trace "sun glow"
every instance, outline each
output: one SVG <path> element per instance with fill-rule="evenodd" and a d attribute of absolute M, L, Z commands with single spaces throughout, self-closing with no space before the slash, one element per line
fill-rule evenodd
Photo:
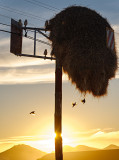
<path fill-rule="evenodd" d="M 55 151 L 55 141 L 56 135 L 55 133 L 51 139 L 44 140 L 32 141 L 28 141 L 24 143 L 28 145 L 29 145 L 37 149 L 41 150 L 45 152 L 50 153 L 54 151 Z M 71 141 L 67 138 L 63 138 L 63 146 L 66 145 L 68 145 L 70 142 Z"/>
<path fill-rule="evenodd" d="M 48 135 L 44 135 L 41 140 L 39 137 L 40 137 L 39 135 L 38 137 L 36 136 L 37 138 L 34 139 L 33 137 L 34 140 L 28 141 L 24 141 L 24 144 L 30 145 L 30 146 L 43 151 L 49 153 L 53 152 L 54 150 L 55 152 L 55 138 L 57 138 L 57 134 L 54 132 Z M 64 134 L 61 134 L 63 143 L 63 147 L 65 145 L 71 145 L 70 142 L 71 142 L 69 138 L 64 136 Z"/>
<path fill-rule="evenodd" d="M 33 141 L 29 141 L 25 142 L 25 144 L 30 145 L 30 146 L 43 151 L 49 153 L 55 150 L 55 137 L 54 139 L 55 134 L 51 137 L 49 137 L 45 139 Z"/>

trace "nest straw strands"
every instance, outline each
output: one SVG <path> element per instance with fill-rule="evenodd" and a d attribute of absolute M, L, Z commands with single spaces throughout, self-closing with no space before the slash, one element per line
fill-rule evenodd
<path fill-rule="evenodd" d="M 109 48 L 107 48 L 106 39 L 106 27 L 112 29 L 110 25 L 105 18 L 104 18 L 93 10 L 89 9 L 85 7 L 77 6 L 73 6 L 65 9 L 59 13 L 53 18 L 49 22 L 45 29 L 50 29 L 50 33 L 49 37 L 52 42 L 52 55 L 59 59 L 63 67 L 64 72 L 67 73 L 69 78 L 73 84 L 75 84 L 77 89 L 82 93 L 86 93 L 88 92 L 93 94 L 93 96 L 98 97 L 106 95 L 109 79 L 115 76 L 115 73 L 117 69 L 117 57 L 116 53 Z"/>

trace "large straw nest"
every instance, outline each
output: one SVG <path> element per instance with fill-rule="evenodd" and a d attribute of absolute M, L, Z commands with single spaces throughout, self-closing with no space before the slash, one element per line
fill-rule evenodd
<path fill-rule="evenodd" d="M 99 97 L 105 95 L 107 92 L 107 88 L 109 80 L 110 79 L 115 76 L 115 72 L 117 68 L 117 58 L 116 53 L 107 47 L 106 42 L 106 29 L 107 27 L 111 29 L 111 27 L 105 18 L 104 18 L 94 11 L 85 7 L 77 6 L 69 7 L 62 11 L 49 21 L 49 25 L 45 27 L 50 30 L 50 39 L 52 42 L 52 54 L 61 61 L 63 68 L 64 72 L 68 74 L 69 78 L 79 91 L 86 93 L 88 92 L 93 94 L 95 96 Z"/>

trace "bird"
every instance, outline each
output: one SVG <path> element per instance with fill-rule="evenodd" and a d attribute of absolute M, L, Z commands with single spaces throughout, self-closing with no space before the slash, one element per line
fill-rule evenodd
<path fill-rule="evenodd" d="M 22 20 L 20 18 L 18 23 L 21 27 L 22 25 Z"/>
<path fill-rule="evenodd" d="M 35 111 L 33 111 L 29 113 L 32 115 L 35 115 Z"/>
<path fill-rule="evenodd" d="M 24 22 L 24 23 L 25 28 L 28 24 L 27 18 Z"/>
<path fill-rule="evenodd" d="M 85 98 L 82 100 L 80 101 L 84 104 L 86 102 Z"/>
<path fill-rule="evenodd" d="M 49 23 L 47 19 L 45 22 L 45 27 L 46 29 Z"/>
<path fill-rule="evenodd" d="M 77 105 L 76 101 L 75 103 L 72 103 L 72 107 L 76 106 Z"/>
<path fill-rule="evenodd" d="M 44 50 L 44 54 L 46 57 L 47 53 L 47 49 Z"/>

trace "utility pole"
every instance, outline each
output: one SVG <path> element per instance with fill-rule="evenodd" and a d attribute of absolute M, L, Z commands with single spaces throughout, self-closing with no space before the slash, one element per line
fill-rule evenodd
<path fill-rule="evenodd" d="M 59 60 L 57 58 L 56 60 L 56 64 L 55 79 L 55 131 L 56 135 L 55 140 L 55 154 L 56 160 L 63 160 L 62 145 L 62 66 Z"/>
<path fill-rule="evenodd" d="M 47 38 L 49 37 L 42 32 L 43 31 L 47 31 L 43 28 L 38 28 L 26 27 L 26 24 L 25 27 L 22 27 L 22 23 L 20 23 L 12 19 L 11 22 L 11 39 L 10 52 L 18 56 L 22 56 L 36 58 L 48 59 L 52 60 L 56 60 L 56 62 L 55 67 L 56 65 L 55 72 L 55 109 L 54 120 L 55 124 L 54 125 L 56 137 L 55 138 L 55 159 L 58 160 L 63 160 L 62 140 L 62 66 L 61 62 L 57 59 L 51 56 L 52 57 L 46 57 L 47 53 L 44 53 L 45 56 L 40 56 L 36 55 L 36 34 L 37 32 L 41 34 L 45 37 Z M 23 54 L 22 51 L 22 38 L 23 30 L 25 30 L 25 37 L 27 37 L 27 30 L 33 30 L 34 32 L 34 53 L 33 55 L 29 54 Z M 48 51 L 46 50 L 45 50 L 46 52 Z"/>

